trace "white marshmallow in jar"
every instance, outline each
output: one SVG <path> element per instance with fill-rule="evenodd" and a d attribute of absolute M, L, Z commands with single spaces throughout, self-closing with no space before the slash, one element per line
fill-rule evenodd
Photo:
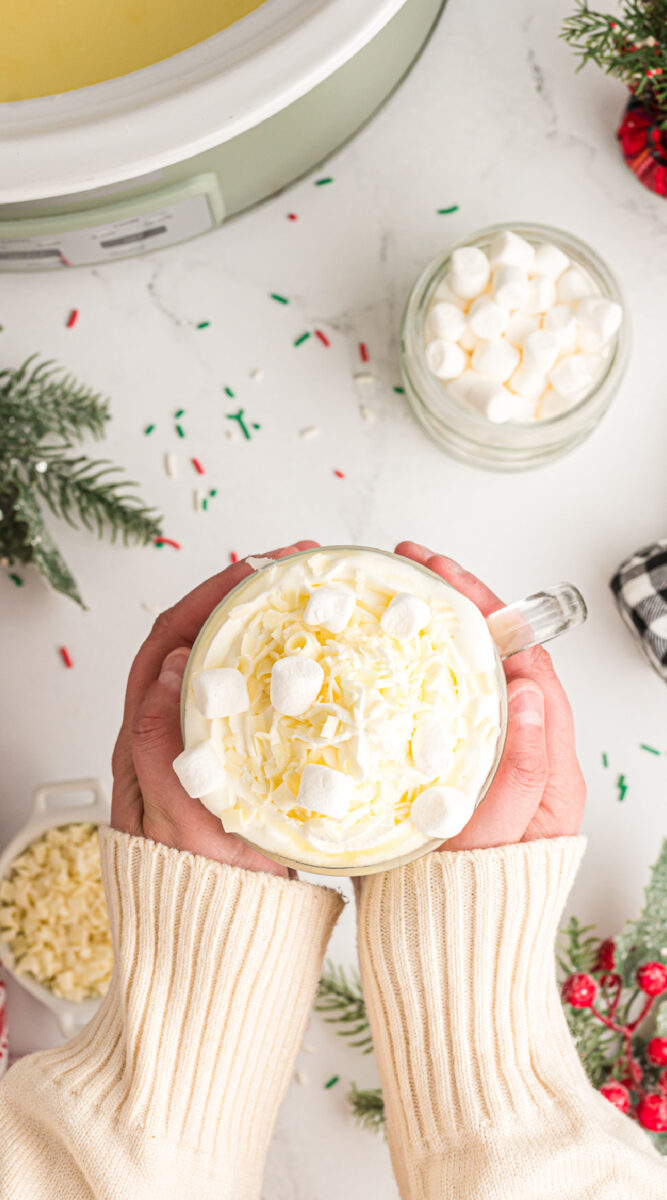
<path fill-rule="evenodd" d="M 249 574 L 215 609 L 199 633 L 184 675 L 180 713 L 184 747 L 173 767 L 185 791 L 219 817 L 224 828 L 274 860 L 299 870 L 335 875 L 367 874 L 397 866 L 441 845 L 463 829 L 490 786 L 502 754 L 507 724 L 507 696 L 501 659 L 566 631 L 585 619 L 585 604 L 576 589 L 565 583 L 484 618 L 475 605 L 425 566 L 380 550 L 348 546 L 310 550 L 275 561 L 247 559 Z"/>
<path fill-rule="evenodd" d="M 450 247 L 426 268 L 412 290 L 404 313 L 401 341 L 402 367 L 406 393 L 416 416 L 434 439 L 453 456 L 489 469 L 518 470 L 539 466 L 573 449 L 593 431 L 614 398 L 626 368 L 630 341 L 628 313 L 619 284 L 609 268 L 592 249 L 568 233 L 545 226 L 514 223 L 490 227 Z"/>

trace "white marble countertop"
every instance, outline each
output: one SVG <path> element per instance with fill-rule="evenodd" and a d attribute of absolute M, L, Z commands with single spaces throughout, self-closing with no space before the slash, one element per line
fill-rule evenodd
<path fill-rule="evenodd" d="M 123 465 L 165 514 L 164 532 L 182 542 L 182 551 L 123 550 L 60 526 L 56 532 L 91 609 L 85 613 L 49 591 L 28 571 L 22 590 L 0 578 L 0 618 L 3 623 L 3 770 L 0 785 L 0 842 L 25 822 L 32 788 L 44 780 L 97 775 L 109 784 L 109 764 L 130 659 L 152 622 L 144 604 L 162 608 L 228 561 L 230 552 L 252 553 L 302 537 L 389 547 L 408 536 L 461 559 L 510 600 L 564 578 L 577 583 L 590 605 L 589 623 L 554 647 L 554 657 L 572 698 L 590 799 L 584 828 L 592 841 L 572 902 L 577 914 L 611 933 L 637 908 L 648 868 L 667 829 L 665 687 L 642 658 L 617 616 L 607 581 L 623 556 L 665 532 L 664 333 L 667 316 L 667 202 L 645 191 L 626 168 L 614 141 L 624 90 L 592 68 L 575 77 L 572 54 L 556 35 L 570 2 L 450 0 L 438 30 L 412 74 L 370 126 L 326 166 L 335 183 L 316 189 L 310 179 L 204 239 L 140 260 L 59 275 L 0 276 L 1 365 L 16 365 L 33 350 L 56 359 L 112 397 L 114 420 L 101 451 Z M 450 240 L 492 222 L 511 219 L 551 222 L 589 241 L 619 274 L 632 312 L 634 350 L 622 392 L 594 436 L 570 456 L 540 471 L 518 476 L 489 474 L 458 464 L 427 440 L 392 386 L 399 382 L 396 327 L 409 286 L 424 263 Z M 309 1082 L 293 1086 L 281 1114 L 264 1190 L 269 1200 L 327 1200 L 336 1196 L 396 1195 L 385 1145 L 352 1125 L 343 1096 L 349 1082 L 372 1082 L 375 1069 L 314 1017 L 308 1038 L 316 1052 L 299 1060 Z M 36 1002 L 12 987 L 10 1001 L 13 1048 L 17 1053 L 56 1040 L 55 1024 Z M 359 341 L 367 342 L 378 387 L 365 400 L 377 419 L 363 421 L 355 382 Z M 225 414 L 236 405 L 262 426 L 250 442 L 227 439 Z M 192 454 L 204 462 L 207 486 L 219 488 L 207 514 L 194 512 Z M 353 911 L 349 907 L 333 940 L 332 956 L 348 963 L 354 956 Z M 314 338 L 294 349 L 293 338 L 317 326 L 331 338 L 330 349 Z M 168 449 L 178 454 L 179 478 L 166 479 L 162 457 Z M 175 437 L 173 412 L 183 407 L 187 441 Z M 614 783 L 624 772 L 630 788 L 622 805 Z M 57 653 L 67 644 L 76 666 L 66 671 Z M 64 329 L 72 307 L 81 310 L 75 329 Z M 272 290 L 290 297 L 289 307 L 269 300 Z M 342 1082 L 327 1092 L 322 1084 L 335 1071 Z M 313 424 L 320 435 L 302 440 L 298 431 Z M 660 758 L 641 751 L 642 741 L 662 749 Z M 435 209 L 455 204 L 460 211 L 440 217 Z"/>

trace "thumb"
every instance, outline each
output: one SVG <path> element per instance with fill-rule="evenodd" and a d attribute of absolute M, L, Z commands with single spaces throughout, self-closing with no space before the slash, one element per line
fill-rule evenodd
<path fill-rule="evenodd" d="M 444 845 L 447 850 L 482 848 L 516 843 L 522 839 L 541 802 L 549 772 L 546 741 L 544 695 L 532 678 L 517 677 L 508 684 L 508 727 L 506 743 L 500 765 L 489 791 L 463 831 Z"/>

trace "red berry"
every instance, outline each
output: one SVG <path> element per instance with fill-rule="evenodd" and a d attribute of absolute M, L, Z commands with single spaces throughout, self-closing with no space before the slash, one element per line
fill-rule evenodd
<path fill-rule="evenodd" d="M 649 1041 L 647 1048 L 647 1056 L 652 1064 L 658 1066 L 667 1066 L 667 1038 L 663 1037 L 655 1037 Z"/>
<path fill-rule="evenodd" d="M 636 977 L 639 986 L 643 992 L 650 996 L 654 997 L 662 994 L 667 991 L 667 966 L 658 962 L 650 962 L 643 965 L 638 969 Z"/>
<path fill-rule="evenodd" d="M 600 1087 L 600 1093 L 622 1113 L 627 1113 L 630 1107 L 630 1095 L 628 1089 L 622 1084 L 616 1081 L 611 1081 Z"/>
<path fill-rule="evenodd" d="M 613 971 L 616 965 L 616 949 L 614 940 L 611 937 L 600 942 L 597 950 L 595 962 L 595 970 L 602 971 Z"/>
<path fill-rule="evenodd" d="M 575 1008 L 588 1008 L 594 1003 L 597 993 L 597 983 L 590 975 L 583 973 L 572 974 L 564 983 L 561 992 L 563 1000 Z"/>
<path fill-rule="evenodd" d="M 642 1127 L 653 1132 L 667 1132 L 667 1098 L 657 1093 L 653 1093 L 645 1096 L 640 1102 L 637 1109 L 638 1118 Z"/>

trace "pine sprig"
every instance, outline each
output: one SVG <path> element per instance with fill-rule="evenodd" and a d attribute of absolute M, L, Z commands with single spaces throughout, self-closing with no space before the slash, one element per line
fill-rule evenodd
<path fill-rule="evenodd" d="M 578 0 L 577 11 L 564 22 L 561 35 L 572 47 L 579 59 L 579 70 L 589 62 L 594 62 L 606 73 L 622 80 L 643 103 L 656 110 L 661 128 L 667 128 L 667 0 L 623 0 L 619 14 L 604 13 L 590 8 L 586 0 Z"/>
<path fill-rule="evenodd" d="M 386 1126 L 385 1106 L 380 1088 L 360 1090 L 353 1084 L 346 1095 L 355 1119 L 360 1126 L 371 1132 L 377 1133 L 383 1131 Z"/>
<path fill-rule="evenodd" d="M 598 1089 L 609 1077 L 609 1068 L 618 1056 L 621 1044 L 619 1036 L 595 1020 L 589 1008 L 577 1009 L 565 1004 L 564 1011 L 570 1032 L 585 1070 L 592 1085 Z M 557 949 L 557 965 L 563 979 L 579 972 L 589 974 L 594 968 L 596 955 L 600 942 L 594 926 L 580 924 L 576 917 L 572 917 L 565 928 L 560 931 Z"/>
<path fill-rule="evenodd" d="M 349 977 L 343 967 L 327 961 L 319 986 L 315 1006 L 316 1010 L 324 1015 L 324 1020 L 328 1023 L 339 1025 L 338 1034 L 351 1040 L 349 1044 L 362 1050 L 364 1054 L 370 1053 L 372 1049 L 372 1041 L 360 979 L 357 971 L 351 968 Z"/>
<path fill-rule="evenodd" d="M 161 517 L 131 490 L 137 485 L 123 478 L 121 470 L 105 460 L 93 460 L 71 451 L 86 435 L 101 439 L 110 418 L 108 401 L 49 362 L 40 362 L 33 356 L 15 371 L 0 370 L 0 556 L 8 563 L 33 563 L 54 589 L 83 605 L 77 584 L 46 528 L 38 500 L 43 500 L 52 513 L 74 526 L 82 526 L 100 536 L 106 532 L 114 542 L 119 536 L 124 543 L 146 544 L 159 534 Z"/>

